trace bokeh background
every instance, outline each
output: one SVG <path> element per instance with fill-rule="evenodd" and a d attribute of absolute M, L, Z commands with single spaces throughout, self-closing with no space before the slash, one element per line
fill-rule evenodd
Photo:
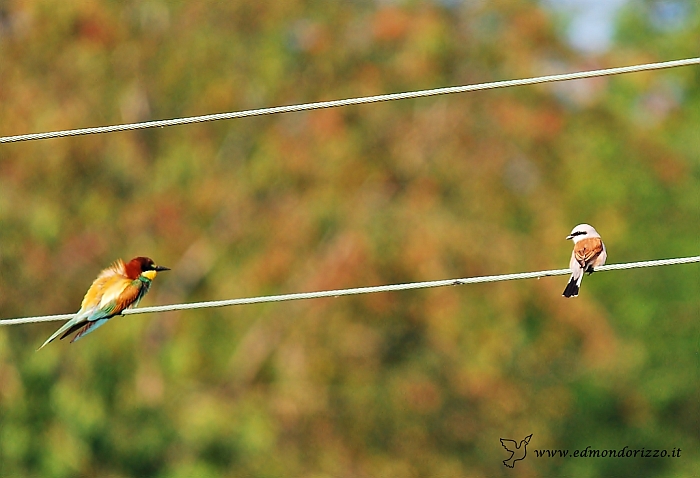
<path fill-rule="evenodd" d="M 289 477 L 696 476 L 700 467 L 700 272 L 696 264 L 601 273 L 586 279 L 579 299 L 562 299 L 565 277 L 353 297 L 116 318 L 84 341 L 53 343 L 39 353 L 34 351 L 60 323 L 0 327 L 0 476 L 7 477 Z M 611 263 L 697 255 L 700 233 L 700 67 L 688 67 L 623 76 L 135 132 L 0 145 L 0 318 L 73 312 L 97 273 L 115 259 L 146 255 L 174 270 L 159 276 L 143 305 L 153 305 L 567 267 L 572 244 L 563 239 L 577 223 L 591 222 L 605 238 Z M 0 134 L 7 135 L 149 120 L 533 76 L 698 56 L 700 9 L 694 0 L 610 2 L 605 14 L 591 14 L 594 2 L 550 1 L 158 1 L 0 1 Z M 682 449 L 678 459 L 536 459 L 533 450 L 586 448 Z M 518 439 L 532 433 L 528 457 L 507 470 L 499 437 Z"/>

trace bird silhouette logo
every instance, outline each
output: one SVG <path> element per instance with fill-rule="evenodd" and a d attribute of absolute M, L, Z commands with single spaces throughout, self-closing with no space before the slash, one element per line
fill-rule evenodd
<path fill-rule="evenodd" d="M 509 458 L 503 461 L 504 465 L 510 468 L 514 467 L 516 461 L 523 460 L 526 456 L 527 453 L 526 448 L 530 441 L 532 434 L 530 434 L 518 443 L 515 440 L 499 438 L 504 449 L 511 453 Z"/>

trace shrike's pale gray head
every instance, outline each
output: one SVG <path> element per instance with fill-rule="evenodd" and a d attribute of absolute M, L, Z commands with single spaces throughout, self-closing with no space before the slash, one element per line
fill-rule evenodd
<path fill-rule="evenodd" d="M 583 239 L 594 237 L 601 237 L 594 228 L 588 224 L 580 224 L 575 226 L 570 235 L 566 237 L 567 240 L 571 239 L 575 244 Z"/>

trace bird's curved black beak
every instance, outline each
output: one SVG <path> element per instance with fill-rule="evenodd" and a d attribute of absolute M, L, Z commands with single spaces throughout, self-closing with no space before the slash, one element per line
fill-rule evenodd
<path fill-rule="evenodd" d="M 571 240 L 574 236 L 572 235 L 570 235 L 566 237 L 566 240 Z"/>
<path fill-rule="evenodd" d="M 155 266 L 154 269 L 156 271 L 165 271 L 170 270 L 172 269 L 162 266 Z"/>

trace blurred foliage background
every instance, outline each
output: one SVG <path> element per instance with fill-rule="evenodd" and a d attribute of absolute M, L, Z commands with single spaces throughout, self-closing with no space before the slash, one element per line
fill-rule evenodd
<path fill-rule="evenodd" d="M 0 476 L 234 477 L 696 476 L 700 465 L 700 274 L 696 265 L 600 273 L 586 279 L 579 299 L 563 300 L 564 277 L 356 297 L 117 318 L 73 346 L 64 341 L 34 352 L 59 323 L 0 327 Z M 0 318 L 74 312 L 95 275 L 115 259 L 146 255 L 174 270 L 158 277 L 145 305 L 439 279 L 567 267 L 571 244 L 563 239 L 577 223 L 591 222 L 607 241 L 609 263 L 697 255 L 700 233 L 700 68 L 689 67 L 641 74 L 135 132 L 0 145 Z M 572 18 L 546 1 L 353 1 L 42 1 L 0 1 L 0 134 L 8 135 L 157 119 L 507 79 L 698 56 L 700 9 L 694 0 L 628 2 L 619 9 L 609 49 L 593 52 L 576 51 L 565 39 Z M 536 459 L 532 449 L 618 449 L 624 446 L 683 450 L 679 459 Z M 528 457 L 507 470 L 499 438 L 520 439 L 532 433 Z"/>

